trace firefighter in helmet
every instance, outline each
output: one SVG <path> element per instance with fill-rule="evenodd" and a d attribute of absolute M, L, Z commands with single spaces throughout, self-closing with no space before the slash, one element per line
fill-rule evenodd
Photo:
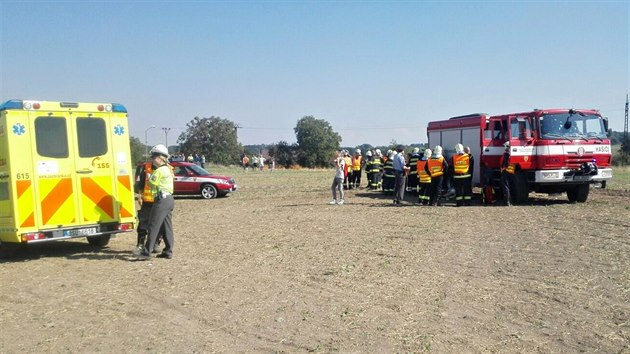
<path fill-rule="evenodd" d="M 465 185 L 471 175 L 470 170 L 470 163 L 471 165 L 470 155 L 464 152 L 464 148 L 462 144 L 455 144 L 455 153 L 452 157 L 453 175 L 453 183 L 455 188 L 456 202 L 457 207 L 461 206 L 465 204 L 470 205 L 471 196 L 466 196 L 465 189 Z"/>
<path fill-rule="evenodd" d="M 445 173 L 449 169 L 448 163 L 442 154 L 442 147 L 438 145 L 433 148 L 432 158 L 430 158 L 425 166 L 425 170 L 431 177 L 430 193 L 430 197 L 429 204 L 433 206 L 437 206 L 441 193 L 442 186 L 443 182 L 443 178 Z"/>
<path fill-rule="evenodd" d="M 419 203 L 423 205 L 429 205 L 430 197 L 429 197 L 431 181 L 431 177 L 425 168 L 429 159 L 430 159 L 432 154 L 431 149 L 426 148 L 421 159 L 417 161 L 417 167 L 419 187 Z"/>

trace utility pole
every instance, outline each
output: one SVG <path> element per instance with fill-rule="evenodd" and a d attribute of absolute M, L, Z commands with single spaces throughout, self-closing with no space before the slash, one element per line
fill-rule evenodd
<path fill-rule="evenodd" d="M 630 144 L 628 134 L 628 123 L 629 107 L 628 94 L 627 94 L 625 106 L 625 113 L 624 130 L 623 151 L 627 153 L 630 153 Z"/>
<path fill-rule="evenodd" d="M 168 127 L 163 127 L 162 129 L 165 133 L 165 145 L 168 151 L 168 133 L 171 129 L 170 127 L 166 128 Z"/>

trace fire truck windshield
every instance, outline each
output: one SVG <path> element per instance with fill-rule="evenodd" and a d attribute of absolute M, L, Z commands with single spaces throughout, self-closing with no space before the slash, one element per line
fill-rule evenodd
<path fill-rule="evenodd" d="M 597 115 L 585 115 L 565 113 L 566 114 L 551 114 L 545 115 L 540 118 L 540 136 L 544 139 L 567 139 L 571 140 L 578 139 L 603 139 L 607 137 L 604 127 L 603 119 Z"/>

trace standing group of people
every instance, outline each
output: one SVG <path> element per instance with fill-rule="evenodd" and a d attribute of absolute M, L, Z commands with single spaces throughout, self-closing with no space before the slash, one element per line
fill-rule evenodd
<path fill-rule="evenodd" d="M 268 164 L 268 168 L 272 173 L 275 168 L 275 158 L 270 158 L 268 162 L 261 153 L 260 155 L 253 154 L 251 160 L 250 159 L 247 154 L 242 154 L 241 161 L 242 166 L 245 171 L 248 171 L 251 163 L 253 170 L 258 170 L 263 171 L 266 163 Z"/>
<path fill-rule="evenodd" d="M 404 199 L 405 191 L 418 195 L 418 203 L 422 205 L 437 205 L 444 189 L 448 191 L 452 183 L 455 191 L 456 206 L 465 206 L 471 204 L 472 196 L 472 178 L 474 170 L 474 159 L 469 148 L 458 143 L 455 147 L 455 153 L 448 159 L 442 155 L 443 151 L 441 146 L 436 146 L 432 149 L 426 149 L 422 155 L 419 148 L 414 148 L 411 154 L 405 157 L 404 148 L 401 144 L 394 150 L 389 150 L 385 156 L 377 148 L 374 153 L 367 151 L 365 160 L 360 159 L 360 149 L 356 150 L 354 157 L 350 158 L 346 150 L 339 151 L 333 162 L 336 167 L 336 174 L 333 183 L 333 205 L 336 200 L 336 195 L 339 191 L 344 192 L 340 188 L 336 178 L 345 178 L 345 181 L 350 181 L 347 189 L 357 188 L 360 184 L 360 177 L 361 169 L 365 166 L 368 182 L 367 189 L 376 190 L 381 189 L 387 195 L 393 195 L 393 203 L 399 205 Z M 339 169 L 344 173 L 344 177 L 338 177 Z M 355 166 L 358 173 L 355 177 Z"/>

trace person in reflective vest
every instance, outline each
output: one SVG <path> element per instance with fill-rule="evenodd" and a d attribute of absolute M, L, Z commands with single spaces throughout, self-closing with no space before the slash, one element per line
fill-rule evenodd
<path fill-rule="evenodd" d="M 174 207 L 174 200 L 172 195 L 174 190 L 174 178 L 173 171 L 168 164 L 169 155 L 167 148 L 160 144 L 155 146 L 151 151 L 151 156 L 153 163 L 156 167 L 147 182 L 153 197 L 154 203 L 149 217 L 148 236 L 143 249 L 137 260 L 146 260 L 150 259 L 150 252 L 154 247 L 161 229 L 163 228 L 165 247 L 157 257 L 170 259 L 173 255 L 174 239 L 172 224 L 172 214 Z"/>
<path fill-rule="evenodd" d="M 428 161 L 432 156 L 431 149 L 427 148 L 424 152 L 423 157 L 417 161 L 417 165 L 419 188 L 419 203 L 422 205 L 429 205 L 430 199 L 429 195 L 430 191 L 431 179 L 429 172 L 427 172 L 426 167 Z"/>
<path fill-rule="evenodd" d="M 360 149 L 356 149 L 354 157 L 352 159 L 352 178 L 350 187 L 356 189 L 360 188 L 361 178 L 361 170 L 364 164 Z"/>
<path fill-rule="evenodd" d="M 146 162 L 143 167 L 143 173 L 139 174 L 136 178 L 134 189 L 139 195 L 140 199 L 140 207 L 137 212 L 138 225 L 137 230 L 137 242 L 136 247 L 133 252 L 136 256 L 140 254 L 144 246 L 148 232 L 149 218 L 154 203 L 154 199 L 149 184 L 147 182 L 151 176 L 156 166 L 154 166 L 152 162 Z M 158 253 L 161 239 L 159 236 L 151 253 Z M 163 235 L 163 228 L 158 235 Z"/>
<path fill-rule="evenodd" d="M 382 186 L 384 194 L 387 196 L 389 195 L 393 195 L 394 191 L 395 176 L 394 171 L 393 162 L 394 152 L 390 150 L 388 152 L 388 158 L 384 165 L 383 170 Z"/>
<path fill-rule="evenodd" d="M 344 178 L 344 189 L 349 190 L 352 178 L 352 159 L 349 152 L 350 151 L 344 150 L 343 153 L 345 165 Z"/>
<path fill-rule="evenodd" d="M 458 207 L 464 205 L 464 203 L 470 204 L 471 196 L 465 196 L 465 185 L 471 175 L 470 170 L 470 155 L 464 152 L 464 148 L 462 144 L 455 144 L 455 153 L 452 157 L 453 175 L 453 181 L 455 192 L 456 206 Z"/>
<path fill-rule="evenodd" d="M 422 157 L 419 152 L 419 148 L 415 147 L 413 150 L 406 165 L 409 167 L 409 174 L 407 177 L 407 185 L 406 190 L 409 192 L 415 193 L 417 194 L 419 190 L 418 181 L 418 172 L 417 163 Z"/>
<path fill-rule="evenodd" d="M 441 189 L 443 181 L 444 174 L 448 169 L 448 163 L 442 154 L 442 147 L 438 145 L 433 148 L 432 158 L 430 158 L 425 166 L 425 171 L 431 176 L 430 195 L 429 205 L 436 206 L 438 205 L 439 198 L 441 194 Z"/>
<path fill-rule="evenodd" d="M 511 187 L 513 176 L 515 172 L 516 168 L 515 164 L 511 163 L 510 159 L 511 157 L 511 151 L 510 144 L 511 143 L 507 142 L 503 145 L 505 146 L 505 150 L 500 162 L 501 170 L 501 186 L 502 188 L 506 206 L 512 206 L 511 191 Z"/>

